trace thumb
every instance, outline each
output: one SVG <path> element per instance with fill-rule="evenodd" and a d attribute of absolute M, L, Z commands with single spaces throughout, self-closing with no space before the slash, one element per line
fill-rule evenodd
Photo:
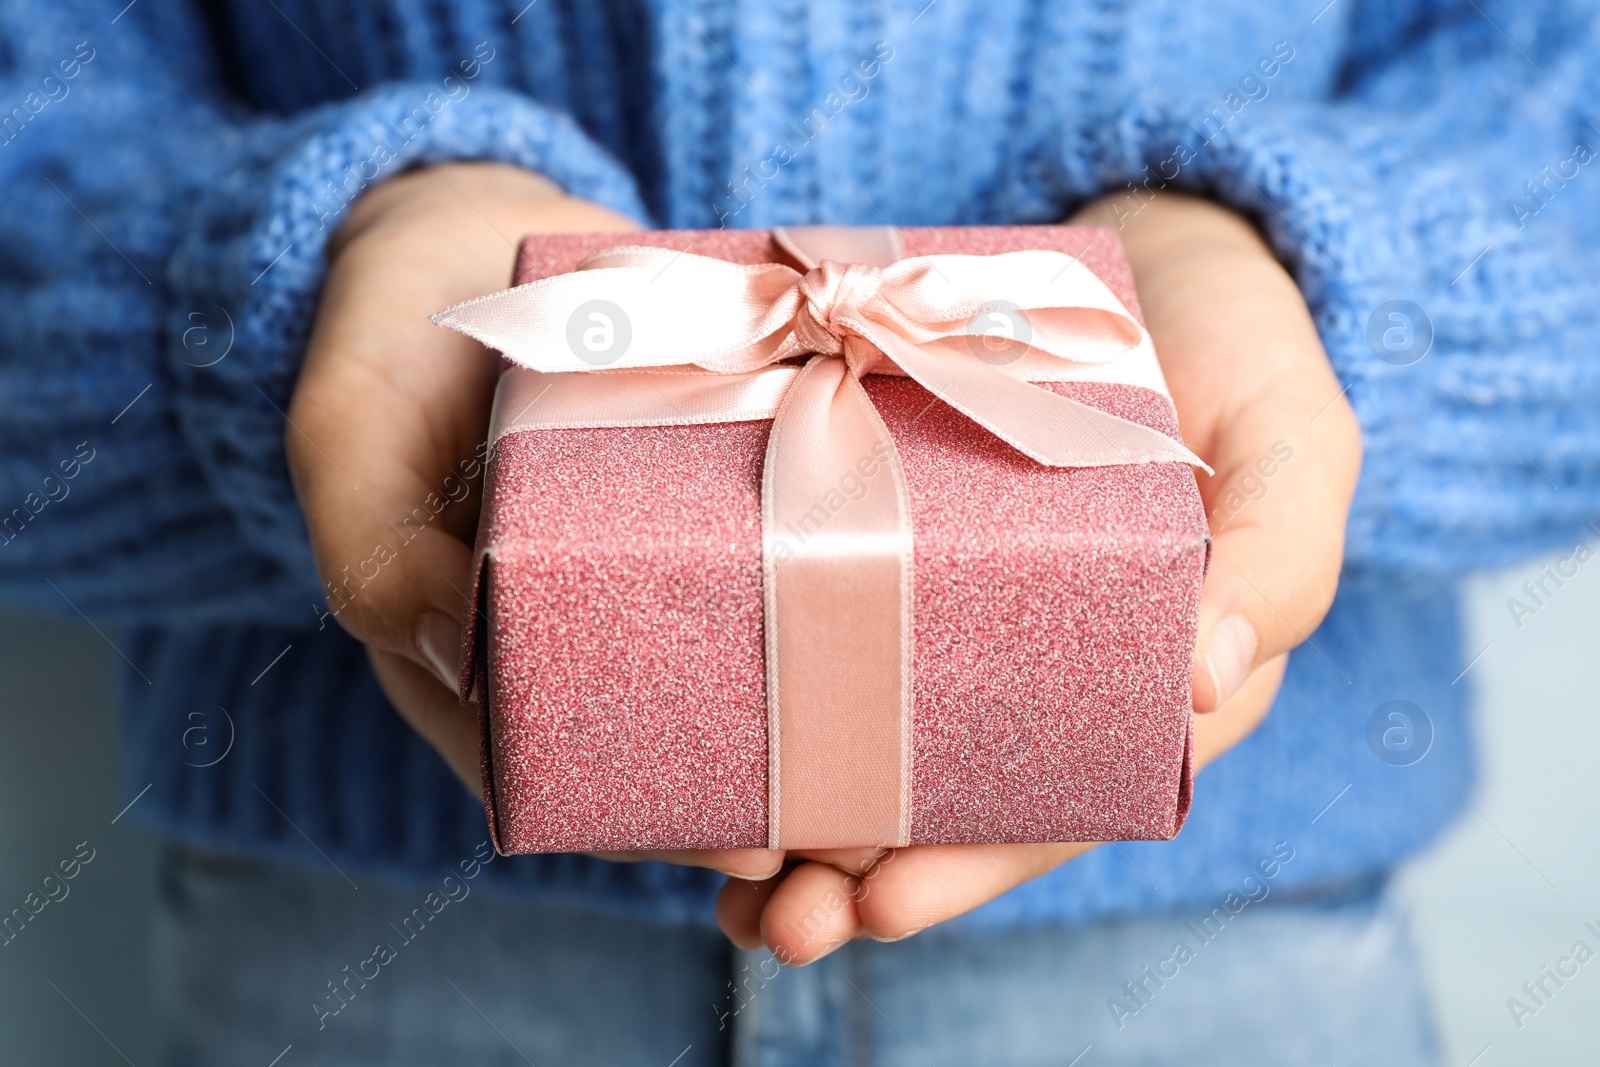
<path fill-rule="evenodd" d="M 476 508 L 482 468 L 471 445 L 457 442 L 436 443 L 406 428 L 423 422 L 424 412 L 408 420 L 401 398 L 386 396 L 362 405 L 337 402 L 343 397 L 377 391 L 335 383 L 339 387 L 308 390 L 297 396 L 285 429 L 290 467 L 301 500 L 327 607 L 339 624 L 374 651 L 404 657 L 439 680 L 453 693 L 459 693 L 461 625 L 472 577 L 472 550 L 464 539 Z"/>
<path fill-rule="evenodd" d="M 328 579 L 330 608 L 339 622 L 375 650 L 400 655 L 428 671 L 453 693 L 461 692 L 462 621 L 470 589 L 472 553 L 468 546 L 447 532 L 430 526 L 407 541 L 389 531 L 383 532 L 359 572 L 347 566 Z"/>
<path fill-rule="evenodd" d="M 470 340 L 429 327 L 421 313 L 383 303 L 394 291 L 381 274 L 364 289 L 345 276 L 365 264 L 358 260 L 336 269 L 325 292 L 324 307 L 285 423 L 285 446 L 329 609 L 344 628 L 375 651 L 405 657 L 459 693 L 460 629 L 472 568 L 471 538 L 482 486 L 483 445 L 499 359 Z M 434 298 L 420 296 L 414 303 L 432 307 Z"/>
<path fill-rule="evenodd" d="M 1193 702 L 1196 713 L 1214 712 L 1238 689 L 1253 670 L 1306 642 L 1321 655 L 1311 636 L 1332 604 L 1342 563 L 1344 527 L 1360 459 L 1359 436 L 1338 430 L 1303 435 L 1297 440 L 1281 439 L 1247 453 L 1249 458 L 1220 469 L 1205 489 L 1213 535 L 1213 551 L 1200 605 L 1193 675 Z"/>

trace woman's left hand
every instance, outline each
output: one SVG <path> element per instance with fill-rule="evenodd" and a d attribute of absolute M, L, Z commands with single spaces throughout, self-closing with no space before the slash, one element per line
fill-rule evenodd
<path fill-rule="evenodd" d="M 1197 770 L 1245 737 L 1265 717 L 1277 692 L 1289 652 L 1317 627 L 1332 602 L 1342 559 L 1344 527 L 1361 460 L 1360 432 L 1296 286 L 1249 223 L 1219 205 L 1167 192 L 1150 199 L 1112 198 L 1094 203 L 1069 221 L 1118 228 L 1135 275 L 1139 298 L 1175 402 L 1187 445 L 1217 471 L 1199 481 L 1215 544 L 1201 600 L 1193 689 Z M 764 881 L 729 880 L 717 902 L 718 924 L 735 943 L 751 949 L 765 943 L 783 964 L 807 964 L 852 939 L 896 940 L 958 916 L 1096 847 L 1092 843 L 923 845 L 896 849 L 794 853 L 782 873 Z"/>

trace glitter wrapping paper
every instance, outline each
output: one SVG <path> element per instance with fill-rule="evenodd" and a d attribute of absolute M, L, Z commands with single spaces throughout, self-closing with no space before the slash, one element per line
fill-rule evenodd
<path fill-rule="evenodd" d="M 766 846 L 769 767 L 763 638 L 761 476 L 770 422 L 693 426 L 522 431 L 504 436 L 492 453 L 478 538 L 478 585 L 466 630 L 467 672 L 476 679 L 484 728 L 484 772 L 490 828 L 503 853 Z M 894 438 L 908 479 L 915 541 L 911 839 L 913 843 L 1156 840 L 1177 834 L 1190 799 L 1191 667 L 1199 596 L 1210 545 L 1193 471 L 1172 463 L 1049 469 L 1018 453 L 908 379 L 870 374 L 864 383 Z M 1077 255 L 1138 315 L 1131 275 L 1112 231 L 1065 227 L 904 229 L 908 254 L 985 254 L 1044 247 Z M 593 251 L 620 244 L 649 244 L 746 263 L 784 259 L 765 231 L 658 232 L 526 238 L 520 250 L 516 284 L 567 271 Z M 1177 436 L 1171 401 L 1140 386 L 1051 382 L 1041 386 Z"/>

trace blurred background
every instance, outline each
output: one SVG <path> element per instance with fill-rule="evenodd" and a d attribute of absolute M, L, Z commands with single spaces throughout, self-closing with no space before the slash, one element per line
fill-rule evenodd
<path fill-rule="evenodd" d="M 1463 685 L 1472 685 L 1478 702 L 1473 724 L 1484 770 L 1464 815 L 1435 846 L 1402 871 L 1397 890 L 1412 914 L 1451 1067 L 1600 1064 L 1600 957 L 1558 985 L 1543 976 L 1581 940 L 1600 951 L 1600 940 L 1584 923 L 1600 928 L 1600 768 L 1600 568 L 1584 568 L 1534 614 L 1515 620 L 1507 603 L 1546 560 L 1471 580 Z M 115 753 L 112 701 L 117 655 L 105 637 L 87 624 L 0 615 L 0 915 L 22 904 L 62 862 L 94 853 L 57 900 L 0 948 L 0 1065 L 87 1067 L 150 1062 L 146 977 L 150 949 L 148 919 L 155 893 L 156 845 L 124 812 L 137 791 L 121 781 Z M 1551 995 L 1530 1001 L 1522 985 L 1543 980 Z M 1536 1010 L 1516 1020 L 1507 1001 L 1515 996 Z"/>

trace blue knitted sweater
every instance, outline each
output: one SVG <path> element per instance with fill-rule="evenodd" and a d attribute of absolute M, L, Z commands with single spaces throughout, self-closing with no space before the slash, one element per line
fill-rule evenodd
<path fill-rule="evenodd" d="M 1292 663 L 1275 711 L 1260 730 L 1199 778 L 1191 821 L 1176 842 L 1106 847 L 979 910 L 969 924 L 1069 921 L 1219 900 L 1282 841 L 1295 849 L 1277 884 L 1314 888 L 1380 873 L 1430 838 L 1456 809 L 1471 778 L 1455 589 L 1460 573 L 1575 540 L 1600 512 L 1600 362 L 1592 353 L 1600 305 L 1600 30 L 1577 0 L 1307 0 L 1278 4 L 1173 0 L 812 0 L 7 0 L 0 14 L 0 589 L 9 603 L 98 620 L 121 654 L 128 797 L 135 815 L 176 836 L 402 878 L 434 879 L 485 839 L 482 813 L 385 703 L 356 644 L 325 619 L 304 525 L 284 467 L 283 420 L 324 273 L 323 246 L 351 198 L 402 169 L 453 158 L 509 160 L 654 226 L 703 227 L 818 222 L 964 224 L 1054 221 L 1104 191 L 1161 182 L 1213 197 L 1256 220 L 1301 286 L 1366 435 L 1368 458 L 1350 521 L 1346 575 L 1332 615 Z M 560 856 L 496 861 L 485 876 L 507 889 L 671 918 L 706 918 L 718 879 L 703 872 Z M 1393 698 L 1414 702 L 1434 724 L 1431 751 L 1407 767 L 1377 759 L 1367 737 L 1373 710 Z"/>

